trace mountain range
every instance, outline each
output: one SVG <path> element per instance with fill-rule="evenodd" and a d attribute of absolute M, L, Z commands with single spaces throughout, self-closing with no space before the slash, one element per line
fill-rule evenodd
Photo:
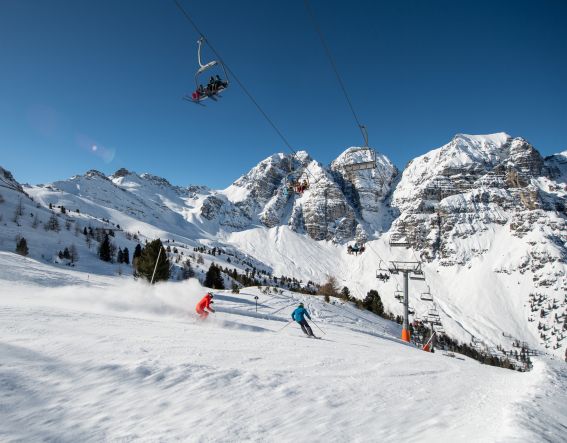
<path fill-rule="evenodd" d="M 371 289 L 378 289 L 387 308 L 399 314 L 402 307 L 393 295 L 401 290 L 401 281 L 394 274 L 386 283 L 376 279 L 377 269 L 386 269 L 392 260 L 420 262 L 426 279 L 410 282 L 410 301 L 416 317 L 425 319 L 432 309 L 438 312 L 447 334 L 466 342 L 482 343 L 484 347 L 510 346 L 517 340 L 544 351 L 562 356 L 567 345 L 565 325 L 567 296 L 567 151 L 544 158 L 527 140 L 502 133 L 486 135 L 456 135 L 449 143 L 415 158 L 400 172 L 384 154 L 363 148 L 348 148 L 329 165 L 322 165 L 303 150 L 295 154 L 272 154 L 222 191 L 196 185 L 185 187 L 173 185 L 163 178 L 120 169 L 109 177 L 96 170 L 44 185 L 20 185 L 11 173 L 0 167 L 0 249 L 14 252 L 16 235 L 27 239 L 31 258 L 61 267 L 56 252 L 64 245 L 76 243 L 83 258 L 77 263 L 77 271 L 114 274 L 118 265 L 95 263 L 96 251 L 83 242 L 79 234 L 85 226 L 115 228 L 117 242 L 133 250 L 137 242 L 158 237 L 176 244 L 190 256 L 196 247 L 219 248 L 228 253 L 215 261 L 243 270 L 252 266 L 271 276 L 287 276 L 322 284 L 331 275 L 360 299 Z M 52 234 L 37 228 L 56 212 L 68 228 Z M 347 254 L 347 244 L 364 244 L 367 250 L 361 255 Z M 371 161 L 376 167 L 357 171 L 352 165 Z M 305 183 L 304 192 L 293 191 L 292 182 Z M 420 294 L 431 294 L 434 301 L 426 300 Z M 194 262 L 199 277 L 204 269 Z"/>

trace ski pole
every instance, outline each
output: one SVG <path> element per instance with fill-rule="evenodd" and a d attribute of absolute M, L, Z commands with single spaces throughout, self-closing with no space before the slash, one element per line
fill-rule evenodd
<path fill-rule="evenodd" d="M 277 331 L 275 332 L 278 333 L 284 329 L 288 326 L 294 321 L 292 320 L 290 321 L 283 327 Z"/>
<path fill-rule="evenodd" d="M 318 329 L 326 335 L 326 332 L 321 329 L 313 319 L 310 320 L 315 324 L 315 327 L 316 325 Z"/>

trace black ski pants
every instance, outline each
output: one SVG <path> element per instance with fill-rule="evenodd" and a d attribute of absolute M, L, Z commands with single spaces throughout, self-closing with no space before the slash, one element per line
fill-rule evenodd
<path fill-rule="evenodd" d="M 313 336 L 313 332 L 310 326 L 304 318 L 301 322 L 298 322 L 301 327 L 302 331 L 307 335 L 309 336 Z"/>

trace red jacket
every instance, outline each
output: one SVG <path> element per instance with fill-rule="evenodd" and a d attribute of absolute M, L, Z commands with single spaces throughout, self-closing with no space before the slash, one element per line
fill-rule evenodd
<path fill-rule="evenodd" d="M 213 297 L 208 294 L 207 294 L 200 300 L 196 306 L 196 311 L 198 312 L 203 311 L 206 309 L 210 310 L 214 312 L 215 311 L 211 308 L 212 298 Z"/>

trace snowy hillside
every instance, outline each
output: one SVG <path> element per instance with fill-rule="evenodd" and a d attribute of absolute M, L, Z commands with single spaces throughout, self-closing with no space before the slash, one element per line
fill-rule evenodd
<path fill-rule="evenodd" d="M 268 285 L 281 276 L 296 278 L 298 287 L 311 281 L 319 285 L 332 275 L 356 297 L 362 299 L 370 289 L 378 289 L 387 309 L 399 315 L 403 309 L 393 295 L 402 288 L 401 278 L 394 276 L 384 284 L 375 278 L 378 267 L 387 265 L 392 260 L 422 260 L 425 280 L 410 282 L 411 319 L 427 320 L 429 311 L 438 312 L 442 328 L 452 337 L 498 355 L 498 345 L 510 351 L 514 342 L 525 342 L 530 348 L 563 357 L 566 349 L 567 233 L 565 209 L 567 196 L 567 157 L 565 152 L 544 159 L 527 141 L 501 133 L 483 136 L 458 134 L 446 145 L 414 159 L 401 174 L 383 154 L 375 153 L 375 169 L 348 171 L 349 163 L 371 160 L 370 151 L 350 147 L 326 168 L 303 151 L 294 156 L 279 153 L 266 158 L 226 189 L 212 190 L 202 186 L 179 187 L 160 177 L 121 169 L 109 177 L 95 170 L 47 185 L 21 186 L 8 171 L 1 170 L 0 249 L 14 252 L 17 238 L 26 238 L 30 257 L 58 269 L 62 267 L 97 275 L 132 275 L 131 264 L 105 263 L 97 259 L 97 233 L 112 231 L 114 245 L 131 253 L 136 246 L 159 237 L 170 247 L 173 280 L 181 278 L 189 265 L 202 280 L 211 262 L 247 275 L 257 271 Z M 356 240 L 367 245 L 363 255 L 348 255 L 346 245 Z M 78 261 L 61 260 L 59 252 L 72 247 L 79 255 Z M 304 192 L 289 191 L 292 181 L 308 182 Z M 409 249 L 390 246 L 389 240 L 402 239 L 410 245 Z M 54 215 L 58 221 L 59 229 L 47 229 Z M 237 283 L 231 276 L 223 274 L 227 287 Z M 421 293 L 429 293 L 434 300 L 422 300 Z M 221 254 L 205 254 L 214 248 Z"/>
<path fill-rule="evenodd" d="M 536 360 L 533 372 L 521 373 L 482 365 L 465 357 L 425 353 L 398 340 L 398 326 L 336 300 L 326 304 L 322 299 L 286 291 L 266 293 L 249 288 L 238 295 L 216 290 L 216 313 L 205 322 L 197 320 L 192 308 L 205 290 L 194 280 L 150 286 L 130 279 L 96 276 L 62 268 L 55 279 L 51 267 L 10 253 L 1 253 L 0 260 L 0 437 L 2 441 L 106 441 L 129 440 L 252 441 L 302 441 L 307 437 L 316 442 L 371 441 L 439 442 L 563 441 L 567 416 L 567 378 L 564 363 L 547 359 Z M 287 325 L 290 313 L 299 301 L 304 301 L 318 327 L 313 327 L 323 340 L 305 338 L 296 324 Z M 5 281 L 11 274 L 18 274 L 18 284 Z M 257 311 L 254 296 L 259 296 Z"/>

